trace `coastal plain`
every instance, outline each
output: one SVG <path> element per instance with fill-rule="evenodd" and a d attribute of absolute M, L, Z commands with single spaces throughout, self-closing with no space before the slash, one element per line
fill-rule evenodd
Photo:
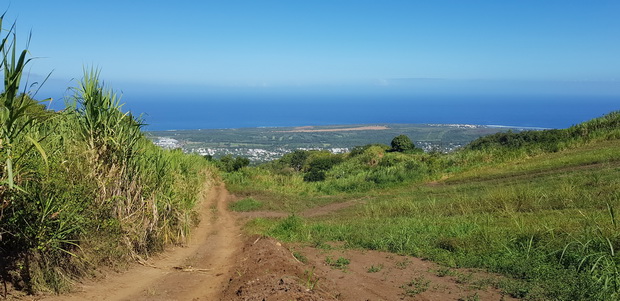
<path fill-rule="evenodd" d="M 291 127 L 268 127 L 225 129 L 209 129 L 154 131 L 147 132 L 148 137 L 157 144 L 165 148 L 175 149 L 180 148 L 186 152 L 212 156 L 217 158 L 226 155 L 241 156 L 246 157 L 254 163 L 265 162 L 279 158 L 283 155 L 296 149 L 315 150 L 328 150 L 334 153 L 342 153 L 350 151 L 353 147 L 376 143 L 389 144 L 394 137 L 403 134 L 411 138 L 417 147 L 430 151 L 450 152 L 463 146 L 479 137 L 499 132 L 511 131 L 521 131 L 528 128 L 462 124 L 359 124 L 357 125 L 307 126 Z"/>

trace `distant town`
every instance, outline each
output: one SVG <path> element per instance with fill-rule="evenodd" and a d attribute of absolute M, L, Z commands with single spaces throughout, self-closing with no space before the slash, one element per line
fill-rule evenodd
<path fill-rule="evenodd" d="M 350 152 L 351 148 L 345 147 L 334 147 L 330 148 L 312 147 L 285 148 L 283 147 L 270 150 L 255 148 L 206 148 L 202 147 L 194 148 L 185 146 L 179 141 L 173 138 L 161 137 L 157 137 L 154 141 L 155 144 L 165 149 L 180 149 L 184 152 L 189 153 L 196 153 L 205 156 L 210 156 L 216 158 L 228 155 L 245 157 L 254 163 L 263 163 L 281 158 L 282 156 L 295 150 L 326 150 L 335 154 Z M 456 143 L 450 143 L 447 145 L 438 145 L 428 142 L 414 142 L 415 145 L 427 152 L 434 151 L 451 152 L 464 145 Z"/>
<path fill-rule="evenodd" d="M 180 149 L 187 153 L 195 153 L 216 158 L 228 155 L 246 157 L 254 164 L 259 164 L 277 159 L 288 153 L 298 149 L 307 150 L 326 150 L 333 153 L 346 153 L 356 146 L 377 143 L 389 144 L 392 138 L 400 134 L 406 134 L 413 140 L 415 145 L 427 152 L 451 152 L 465 145 L 480 136 L 508 130 L 519 131 L 523 128 L 460 124 L 391 124 L 386 125 L 320 126 L 285 128 L 258 128 L 234 129 L 165 131 L 150 132 L 150 137 L 155 144 L 166 149 Z"/>

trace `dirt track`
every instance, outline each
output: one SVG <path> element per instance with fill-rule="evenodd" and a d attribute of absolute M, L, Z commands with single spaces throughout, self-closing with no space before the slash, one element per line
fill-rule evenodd
<path fill-rule="evenodd" d="M 283 301 L 292 300 L 345 300 L 349 301 L 368 300 L 515 300 L 502 294 L 490 284 L 492 280 L 485 280 L 486 285 L 473 285 L 474 281 L 464 281 L 459 278 L 492 279 L 498 276 L 478 271 L 452 270 L 453 276 L 436 275 L 441 266 L 416 258 L 375 251 L 350 250 L 342 247 L 343 243 L 332 243 L 332 246 L 318 248 L 300 244 L 285 245 L 272 238 L 242 235 L 237 221 L 240 216 L 227 210 L 228 202 L 233 199 L 222 184 L 211 188 L 206 202 L 201 207 L 201 223 L 195 230 L 187 246 L 171 249 L 156 258 L 152 258 L 143 266 L 137 266 L 124 273 L 111 275 L 104 279 L 82 283 L 76 293 L 52 297 L 33 297 L 34 300 L 229 300 Z M 350 201 L 307 210 L 304 215 L 308 217 L 334 213 L 359 202 Z M 333 268 L 326 258 L 342 258 L 351 260 L 344 269 Z M 293 252 L 304 258 L 302 262 L 293 256 Z"/>
<path fill-rule="evenodd" d="M 148 261 L 147 266 L 138 266 L 123 274 L 112 275 L 96 282 L 82 284 L 77 293 L 38 300 L 203 300 L 218 300 L 220 294 L 229 280 L 228 276 L 235 263 L 235 253 L 241 250 L 242 241 L 240 231 L 235 218 L 227 209 L 228 193 L 224 186 L 220 185 L 210 188 L 207 201 L 200 210 L 201 222 L 195 230 L 187 246 L 174 248 L 157 257 Z"/>

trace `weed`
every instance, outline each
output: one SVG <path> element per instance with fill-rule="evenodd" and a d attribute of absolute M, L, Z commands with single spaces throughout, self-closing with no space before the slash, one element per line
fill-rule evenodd
<path fill-rule="evenodd" d="M 447 267 L 441 267 L 435 271 L 435 273 L 438 277 L 455 276 L 456 274 L 453 270 Z"/>
<path fill-rule="evenodd" d="M 299 261 L 305 264 L 306 263 L 308 262 L 308 258 L 300 252 L 295 251 L 292 253 L 294 257 L 295 258 Z"/>
<path fill-rule="evenodd" d="M 471 273 L 457 273 L 456 278 L 456 283 L 462 284 L 466 284 L 471 282 L 473 278 L 473 274 Z"/>
<path fill-rule="evenodd" d="M 404 294 L 407 296 L 412 297 L 428 290 L 430 283 L 429 279 L 428 281 L 424 276 L 420 276 L 415 278 L 409 282 L 401 286 L 401 288 L 405 290 Z"/>
<path fill-rule="evenodd" d="M 383 266 L 384 265 L 380 264 L 376 266 L 374 265 L 370 265 L 372 266 L 368 268 L 367 272 L 370 273 L 375 273 L 381 271 L 383 268 Z"/>
<path fill-rule="evenodd" d="M 313 266 L 311 270 L 305 270 L 304 272 L 305 278 L 306 276 L 305 286 L 307 290 L 311 291 L 317 288 L 320 278 L 316 277 L 315 273 L 315 267 Z"/>
<path fill-rule="evenodd" d="M 313 247 L 318 249 L 327 250 L 332 250 L 333 248 L 330 244 L 326 243 L 323 241 L 319 240 L 315 240 L 312 244 Z"/>
<path fill-rule="evenodd" d="M 340 257 L 336 260 L 335 260 L 328 256 L 325 260 L 325 263 L 333 268 L 342 269 L 340 270 L 345 270 L 348 265 L 350 264 L 350 260 L 343 257 Z"/>
<path fill-rule="evenodd" d="M 407 267 L 410 263 L 410 260 L 407 258 L 406 258 L 402 261 L 400 261 L 396 263 L 396 267 L 399 269 L 403 270 L 407 268 Z"/>
<path fill-rule="evenodd" d="M 490 286 L 493 286 L 494 284 L 493 279 L 489 278 L 482 278 L 480 279 L 474 280 L 469 283 L 469 288 L 475 290 L 482 290 Z"/>
<path fill-rule="evenodd" d="M 480 299 L 480 297 L 478 293 L 477 292 L 472 294 L 471 294 L 464 297 L 458 299 L 458 301 L 479 301 Z"/>

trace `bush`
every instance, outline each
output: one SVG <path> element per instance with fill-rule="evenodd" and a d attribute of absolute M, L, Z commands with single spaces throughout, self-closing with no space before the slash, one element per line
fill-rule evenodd
<path fill-rule="evenodd" d="M 232 155 L 227 155 L 223 157 L 217 162 L 217 166 L 224 171 L 229 172 L 233 172 L 238 171 L 242 168 L 247 166 L 250 164 L 250 160 L 248 158 L 242 157 L 234 157 L 234 159 Z"/>
<path fill-rule="evenodd" d="M 325 171 L 319 170 L 311 170 L 304 175 L 303 179 L 307 182 L 316 182 L 323 181 L 326 179 L 326 175 Z"/>
<path fill-rule="evenodd" d="M 288 157 L 282 158 L 285 160 L 289 158 L 290 158 L 288 165 L 295 170 L 298 171 L 302 170 L 310 154 L 308 151 L 300 150 L 295 150 L 294 152 L 290 154 L 290 157 Z"/>
<path fill-rule="evenodd" d="M 312 158 L 309 164 L 308 171 L 304 177 L 304 181 L 311 182 L 324 181 L 326 178 L 326 172 L 336 165 L 342 162 L 343 160 L 342 156 L 328 154 L 323 156 Z"/>
<path fill-rule="evenodd" d="M 382 144 L 366 144 L 368 145 L 360 146 L 356 146 L 350 151 L 349 156 L 351 158 L 360 155 L 364 154 L 369 148 L 373 147 L 377 148 L 382 149 L 386 151 L 390 150 L 390 147 L 386 145 Z"/>
<path fill-rule="evenodd" d="M 413 143 L 409 137 L 405 135 L 399 135 L 394 138 L 391 142 L 391 151 L 396 152 L 404 152 L 411 151 L 415 149 L 415 147 Z"/>

